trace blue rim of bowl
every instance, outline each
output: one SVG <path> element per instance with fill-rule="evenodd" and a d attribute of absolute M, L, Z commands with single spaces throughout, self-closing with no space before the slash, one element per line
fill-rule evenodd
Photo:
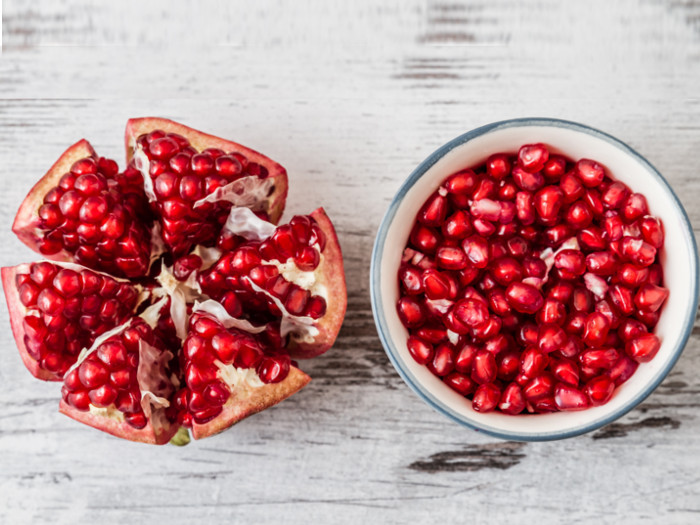
<path fill-rule="evenodd" d="M 655 167 L 633 148 L 609 134 L 582 124 L 565 120 L 546 118 L 518 118 L 489 124 L 460 135 L 439 148 L 419 164 L 398 190 L 380 224 L 373 248 L 370 271 L 370 292 L 373 315 L 383 347 L 392 364 L 402 378 L 419 397 L 435 410 L 462 425 L 483 433 L 503 439 L 522 441 L 545 441 L 569 438 L 590 432 L 608 424 L 626 414 L 651 394 L 669 373 L 679 358 L 691 333 L 698 305 L 698 263 L 697 246 L 690 221 L 684 208 L 671 186 Z M 437 162 L 453 149 L 477 137 L 501 129 L 527 126 L 559 127 L 585 133 L 608 142 L 633 157 L 659 182 L 666 188 L 674 200 L 685 227 L 685 234 L 691 245 L 690 267 L 693 302 L 687 310 L 683 326 L 684 332 L 679 340 L 672 357 L 664 368 L 649 385 L 618 410 L 598 420 L 565 431 L 522 433 L 505 431 L 475 422 L 451 409 L 424 388 L 397 356 L 397 349 L 389 336 L 380 289 L 380 265 L 387 233 L 399 206 L 409 189 Z"/>

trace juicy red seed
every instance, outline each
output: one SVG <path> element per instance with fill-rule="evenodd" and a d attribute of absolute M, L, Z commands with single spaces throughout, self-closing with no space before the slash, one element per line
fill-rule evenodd
<path fill-rule="evenodd" d="M 583 367 L 609 369 L 616 363 L 620 356 L 619 352 L 614 348 L 608 348 L 606 349 L 598 349 L 585 351 L 579 354 L 579 362 Z"/>
<path fill-rule="evenodd" d="M 471 377 L 476 383 L 481 384 L 489 383 L 495 379 L 497 371 L 497 366 L 495 356 L 486 350 L 480 350 L 475 354 L 472 366 Z"/>
<path fill-rule="evenodd" d="M 151 141 L 148 147 L 149 152 L 152 157 L 159 160 L 167 160 L 179 151 L 179 147 L 176 141 L 168 137 L 164 137 Z"/>
<path fill-rule="evenodd" d="M 472 401 L 472 407 L 475 411 L 484 413 L 485 412 L 489 412 L 495 409 L 499 402 L 501 397 L 501 391 L 495 384 L 491 383 L 483 384 L 478 387 L 475 392 Z"/>
<path fill-rule="evenodd" d="M 542 352 L 549 353 L 553 352 L 561 348 L 566 343 L 567 339 L 566 334 L 562 328 L 555 324 L 543 324 L 539 327 L 538 342 L 538 346 Z"/>
<path fill-rule="evenodd" d="M 584 186 L 590 188 L 599 186 L 603 182 L 605 175 L 604 168 L 598 163 L 589 159 L 581 159 L 576 164 L 576 170 L 577 174 Z"/>
<path fill-rule="evenodd" d="M 616 181 L 609 185 L 603 193 L 601 197 L 605 206 L 612 209 L 616 209 L 621 207 L 627 199 L 630 193 L 629 189 L 623 182 Z"/>
<path fill-rule="evenodd" d="M 615 383 L 608 376 L 599 376 L 589 381 L 585 386 L 584 390 L 590 401 L 592 406 L 598 406 L 607 403 L 612 396 L 615 388 Z"/>
<path fill-rule="evenodd" d="M 460 247 L 446 246 L 441 246 L 436 253 L 436 261 L 439 267 L 449 270 L 460 270 L 465 268 L 468 263 L 467 257 L 464 251 Z"/>
<path fill-rule="evenodd" d="M 545 166 L 549 158 L 549 152 L 545 145 L 540 143 L 535 144 L 525 145 L 520 148 L 518 155 L 518 163 L 527 172 L 532 173 L 541 171 Z"/>
<path fill-rule="evenodd" d="M 275 356 L 273 357 L 263 357 L 257 367 L 257 372 L 261 380 L 265 383 L 279 383 L 287 377 L 290 367 L 290 360 L 288 356 Z"/>
<path fill-rule="evenodd" d="M 409 336 L 407 343 L 407 347 L 410 354 L 417 363 L 424 365 L 432 361 L 434 354 L 434 350 L 431 344 L 416 336 Z"/>
<path fill-rule="evenodd" d="M 520 356 L 520 368 L 519 370 L 522 375 L 527 378 L 534 378 L 543 372 L 548 365 L 549 359 L 545 353 L 534 347 L 527 347 Z"/>
<path fill-rule="evenodd" d="M 441 226 L 441 225 L 445 218 L 448 207 L 447 199 L 438 193 L 435 193 L 432 198 L 427 201 L 418 215 L 418 220 L 427 226 Z"/>
<path fill-rule="evenodd" d="M 516 194 L 516 211 L 518 219 L 523 225 L 527 225 L 531 224 L 535 221 L 536 217 L 532 194 L 529 192 L 521 191 Z"/>
<path fill-rule="evenodd" d="M 429 369 L 436 375 L 442 377 L 448 374 L 454 370 L 454 348 L 448 343 L 439 344 L 435 351 L 432 360 L 428 365 Z"/>
<path fill-rule="evenodd" d="M 91 389 L 96 388 L 104 384 L 109 378 L 109 371 L 107 367 L 98 361 L 94 360 L 86 360 L 78 367 L 80 382 L 86 387 Z"/>
<path fill-rule="evenodd" d="M 132 414 L 125 414 L 125 421 L 131 426 L 136 429 L 141 429 L 145 428 L 148 422 L 146 417 L 143 412 Z"/>
<path fill-rule="evenodd" d="M 225 177 L 230 180 L 235 180 L 235 178 L 243 172 L 243 168 L 239 160 L 232 156 L 221 156 L 216 158 L 215 165 L 216 172 L 220 175 Z"/>
<path fill-rule="evenodd" d="M 633 193 L 628 198 L 622 210 L 623 219 L 628 223 L 632 222 L 648 213 L 648 208 L 646 198 L 642 195 L 638 193 Z"/>
<path fill-rule="evenodd" d="M 579 369 L 575 363 L 567 359 L 561 359 L 551 364 L 550 368 L 555 378 L 561 382 L 571 386 L 578 386 L 579 380 Z"/>
<path fill-rule="evenodd" d="M 659 338 L 653 334 L 644 334 L 628 341 L 625 348 L 627 354 L 638 362 L 649 362 L 658 352 L 661 345 Z"/>
<path fill-rule="evenodd" d="M 412 328 L 420 326 L 424 322 L 425 318 L 422 307 L 416 299 L 406 296 L 398 300 L 397 307 L 397 312 L 402 323 L 408 328 Z"/>
<path fill-rule="evenodd" d="M 444 377 L 443 381 L 452 389 L 458 393 L 464 396 L 468 395 L 474 392 L 476 388 L 476 384 L 470 378 L 463 374 L 456 372 L 452 372 Z"/>
<path fill-rule="evenodd" d="M 513 257 L 501 257 L 493 262 L 491 270 L 494 279 L 501 285 L 506 286 L 513 282 L 521 280 L 523 276 L 523 269 L 520 263 Z"/>
<path fill-rule="evenodd" d="M 554 397 L 557 408 L 563 411 L 573 411 L 586 409 L 590 406 L 590 402 L 587 396 L 580 390 L 574 387 L 561 383 L 560 383 L 555 386 L 555 392 Z"/>
<path fill-rule="evenodd" d="M 600 229 L 596 227 L 590 227 L 582 229 L 578 232 L 577 237 L 578 241 L 586 251 L 597 251 L 604 250 L 607 246 L 606 242 Z"/>
<path fill-rule="evenodd" d="M 536 401 L 550 396 L 553 394 L 554 386 L 554 378 L 549 374 L 543 374 L 528 381 L 522 391 L 528 402 L 532 403 Z"/>
<path fill-rule="evenodd" d="M 565 219 L 570 226 L 578 230 L 588 227 L 591 223 L 593 219 L 593 213 L 589 205 L 583 201 L 577 201 L 569 207 L 566 213 Z"/>
<path fill-rule="evenodd" d="M 488 242 L 484 238 L 477 236 L 472 236 L 463 241 L 462 246 L 467 257 L 472 265 L 477 268 L 484 268 L 488 264 L 489 258 L 489 253 Z"/>
<path fill-rule="evenodd" d="M 649 244 L 659 250 L 663 245 L 664 241 L 664 234 L 663 227 L 660 220 L 655 217 L 644 217 L 640 222 L 640 227 L 642 238 Z"/>
<path fill-rule="evenodd" d="M 554 181 L 558 180 L 565 173 L 566 169 L 566 159 L 559 155 L 551 155 L 549 159 L 545 164 L 543 171 L 544 176 L 548 179 Z"/>
<path fill-rule="evenodd" d="M 564 279 L 573 279 L 584 274 L 586 270 L 586 259 L 580 250 L 568 249 L 560 251 L 555 257 L 554 262 L 554 266 L 560 270 L 560 277 Z"/>
<path fill-rule="evenodd" d="M 504 154 L 495 154 L 490 156 L 486 162 L 487 173 L 495 179 L 500 180 L 510 174 L 511 168 L 511 163 L 508 155 Z"/>
<path fill-rule="evenodd" d="M 599 347 L 605 342 L 610 326 L 610 322 L 606 316 L 599 312 L 591 312 L 586 318 L 583 336 L 583 339 L 586 344 L 592 347 Z"/>
<path fill-rule="evenodd" d="M 534 202 L 537 212 L 542 220 L 551 221 L 556 219 L 563 204 L 564 200 L 564 194 L 557 186 L 547 186 L 536 193 L 534 197 Z"/>
<path fill-rule="evenodd" d="M 441 230 L 445 238 L 457 240 L 465 238 L 472 233 L 473 229 L 468 215 L 465 211 L 457 210 L 445 220 L 441 227 Z"/>
<path fill-rule="evenodd" d="M 412 245 L 419 250 L 426 253 L 433 253 L 440 243 L 440 239 L 437 233 L 432 229 L 417 223 L 411 233 L 410 240 Z"/>
<path fill-rule="evenodd" d="M 515 183 L 521 190 L 529 192 L 534 192 L 540 189 L 544 184 L 544 178 L 542 174 L 538 172 L 528 172 L 518 166 L 516 166 L 512 171 L 513 179 Z"/>
<path fill-rule="evenodd" d="M 452 194 L 463 195 L 470 194 L 476 185 L 477 178 L 472 170 L 464 170 L 454 174 L 447 178 L 444 185 L 448 192 Z"/>
<path fill-rule="evenodd" d="M 514 382 L 506 386 L 502 394 L 498 405 L 500 410 L 505 413 L 513 415 L 518 414 L 524 410 L 526 404 L 524 395 L 521 386 Z"/>
<path fill-rule="evenodd" d="M 539 290 L 531 285 L 523 283 L 511 283 L 506 290 L 506 297 L 513 308 L 519 312 L 533 314 L 542 307 L 544 300 Z"/>
<path fill-rule="evenodd" d="M 651 284 L 646 284 L 639 288 L 639 289 L 634 297 L 634 304 L 641 310 L 648 312 L 654 312 L 658 311 L 669 296 L 669 290 L 662 287 Z"/>
<path fill-rule="evenodd" d="M 399 272 L 399 280 L 405 293 L 411 295 L 415 295 L 423 292 L 422 273 L 418 268 L 411 266 L 403 266 Z"/>

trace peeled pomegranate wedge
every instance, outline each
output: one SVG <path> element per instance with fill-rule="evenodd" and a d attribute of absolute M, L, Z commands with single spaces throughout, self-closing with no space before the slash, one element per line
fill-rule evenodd
<path fill-rule="evenodd" d="M 98 336 L 122 323 L 131 316 L 142 298 L 142 288 L 127 281 L 96 272 L 75 264 L 46 261 L 42 261 L 2 268 L 2 280 L 10 315 L 11 326 L 22 360 L 29 371 L 37 378 L 49 381 L 60 381 L 67 369 L 75 363 L 81 350 L 92 345 Z"/>
<path fill-rule="evenodd" d="M 264 327 L 255 327 L 248 322 L 230 317 L 219 303 L 209 300 L 195 306 L 194 313 L 190 319 L 189 330 L 180 358 L 186 385 L 178 394 L 174 405 L 179 409 L 178 418 L 184 426 L 191 427 L 193 438 L 200 439 L 221 432 L 241 420 L 278 403 L 298 391 L 310 381 L 309 377 L 291 363 L 289 356 L 279 351 L 265 338 Z"/>
<path fill-rule="evenodd" d="M 250 148 L 196 130 L 170 120 L 158 118 L 129 119 L 126 130 L 127 161 L 142 173 L 145 193 L 152 206 L 161 219 L 162 236 L 166 245 L 176 257 L 186 254 L 196 245 L 211 246 L 214 242 L 232 206 L 245 206 L 274 223 L 278 221 L 284 209 L 288 187 L 286 171 L 282 166 Z"/>
<path fill-rule="evenodd" d="M 308 216 L 295 216 L 290 223 L 277 227 L 258 218 L 245 207 L 232 210 L 222 235 L 233 234 L 229 241 L 234 247 L 224 253 L 213 266 L 199 275 L 198 281 L 203 293 L 225 305 L 232 316 L 240 316 L 242 304 L 250 318 L 265 321 L 279 318 L 281 337 L 289 337 L 286 349 L 293 358 L 311 358 L 326 352 L 336 339 L 346 311 L 347 297 L 341 249 L 333 226 L 322 208 L 317 209 Z"/>
<path fill-rule="evenodd" d="M 130 200 L 125 198 L 117 181 L 118 167 L 114 161 L 98 157 L 88 141 L 82 140 L 67 149 L 51 168 L 30 191 L 18 211 L 12 229 L 22 242 L 35 251 L 53 260 L 75 262 L 91 268 L 124 277 L 139 277 L 147 274 L 150 264 L 151 235 L 143 217 L 139 217 Z"/>
<path fill-rule="evenodd" d="M 170 366 L 173 355 L 156 336 L 151 326 L 142 317 L 134 317 L 124 324 L 102 335 L 68 372 L 65 376 L 59 410 L 73 419 L 121 438 L 133 441 L 155 444 L 166 444 L 180 428 L 178 424 L 169 418 L 168 408 L 176 388 Z"/>

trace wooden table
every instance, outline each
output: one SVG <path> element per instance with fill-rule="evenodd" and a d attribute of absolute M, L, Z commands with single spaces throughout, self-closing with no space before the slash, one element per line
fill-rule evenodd
<path fill-rule="evenodd" d="M 527 444 L 503 442 L 466 430 L 433 411 L 409 390 L 392 368 L 376 336 L 368 292 L 369 261 L 374 234 L 391 197 L 416 164 L 448 139 L 485 123 L 521 116 L 550 116 L 583 122 L 615 135 L 642 152 L 671 182 L 696 225 L 700 224 L 700 96 L 700 2 L 687 0 L 599 0 L 590 2 L 478 0 L 472 2 L 404 0 L 329 2 L 325 0 L 230 2 L 4 0 L 3 53 L 0 57 L 0 262 L 4 267 L 37 258 L 9 232 L 13 216 L 25 193 L 68 144 L 86 136 L 103 155 L 123 159 L 122 129 L 128 117 L 154 115 L 169 117 L 265 151 L 288 167 L 291 184 L 286 217 L 323 205 L 336 224 L 345 255 L 349 296 L 348 315 L 336 346 L 324 356 L 302 365 L 314 381 L 298 395 L 214 438 L 181 448 L 137 445 L 100 434 L 57 413 L 58 385 L 33 381 L 18 358 L 3 304 L 0 353 L 0 523 L 254 523 L 696 523 L 700 522 L 700 329 L 697 325 L 683 356 L 659 389 L 628 416 L 592 434 L 560 442 Z"/>

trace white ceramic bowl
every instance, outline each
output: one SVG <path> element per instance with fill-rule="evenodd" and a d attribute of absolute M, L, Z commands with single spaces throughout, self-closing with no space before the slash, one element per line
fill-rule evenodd
<path fill-rule="evenodd" d="M 445 144 L 422 162 L 403 184 L 394 198 L 379 228 L 373 251 L 370 276 L 372 307 L 380 339 L 392 363 L 407 384 L 430 406 L 461 424 L 497 437 L 525 441 L 561 439 L 585 433 L 607 424 L 625 414 L 648 396 L 668 374 L 681 353 L 691 332 L 698 301 L 698 267 L 697 248 L 690 223 L 683 207 L 667 182 L 653 166 L 633 149 L 610 135 L 577 123 L 543 118 L 530 118 L 497 122 L 466 133 Z M 426 368 L 413 360 L 406 347 L 407 331 L 400 322 L 396 310 L 399 289 L 397 274 L 403 250 L 420 206 L 447 176 L 461 169 L 483 163 L 489 155 L 498 152 L 516 152 L 521 145 L 536 142 L 546 143 L 552 152 L 563 154 L 573 159 L 592 158 L 606 166 L 609 174 L 647 197 L 650 213 L 662 219 L 666 233 L 665 246 L 660 254 L 665 284 L 670 293 L 655 331 L 662 341 L 661 349 L 651 362 L 641 364 L 635 374 L 619 388 L 607 404 L 577 412 L 510 416 L 498 412 L 480 413 L 473 410 L 470 401 L 452 390 Z"/>

